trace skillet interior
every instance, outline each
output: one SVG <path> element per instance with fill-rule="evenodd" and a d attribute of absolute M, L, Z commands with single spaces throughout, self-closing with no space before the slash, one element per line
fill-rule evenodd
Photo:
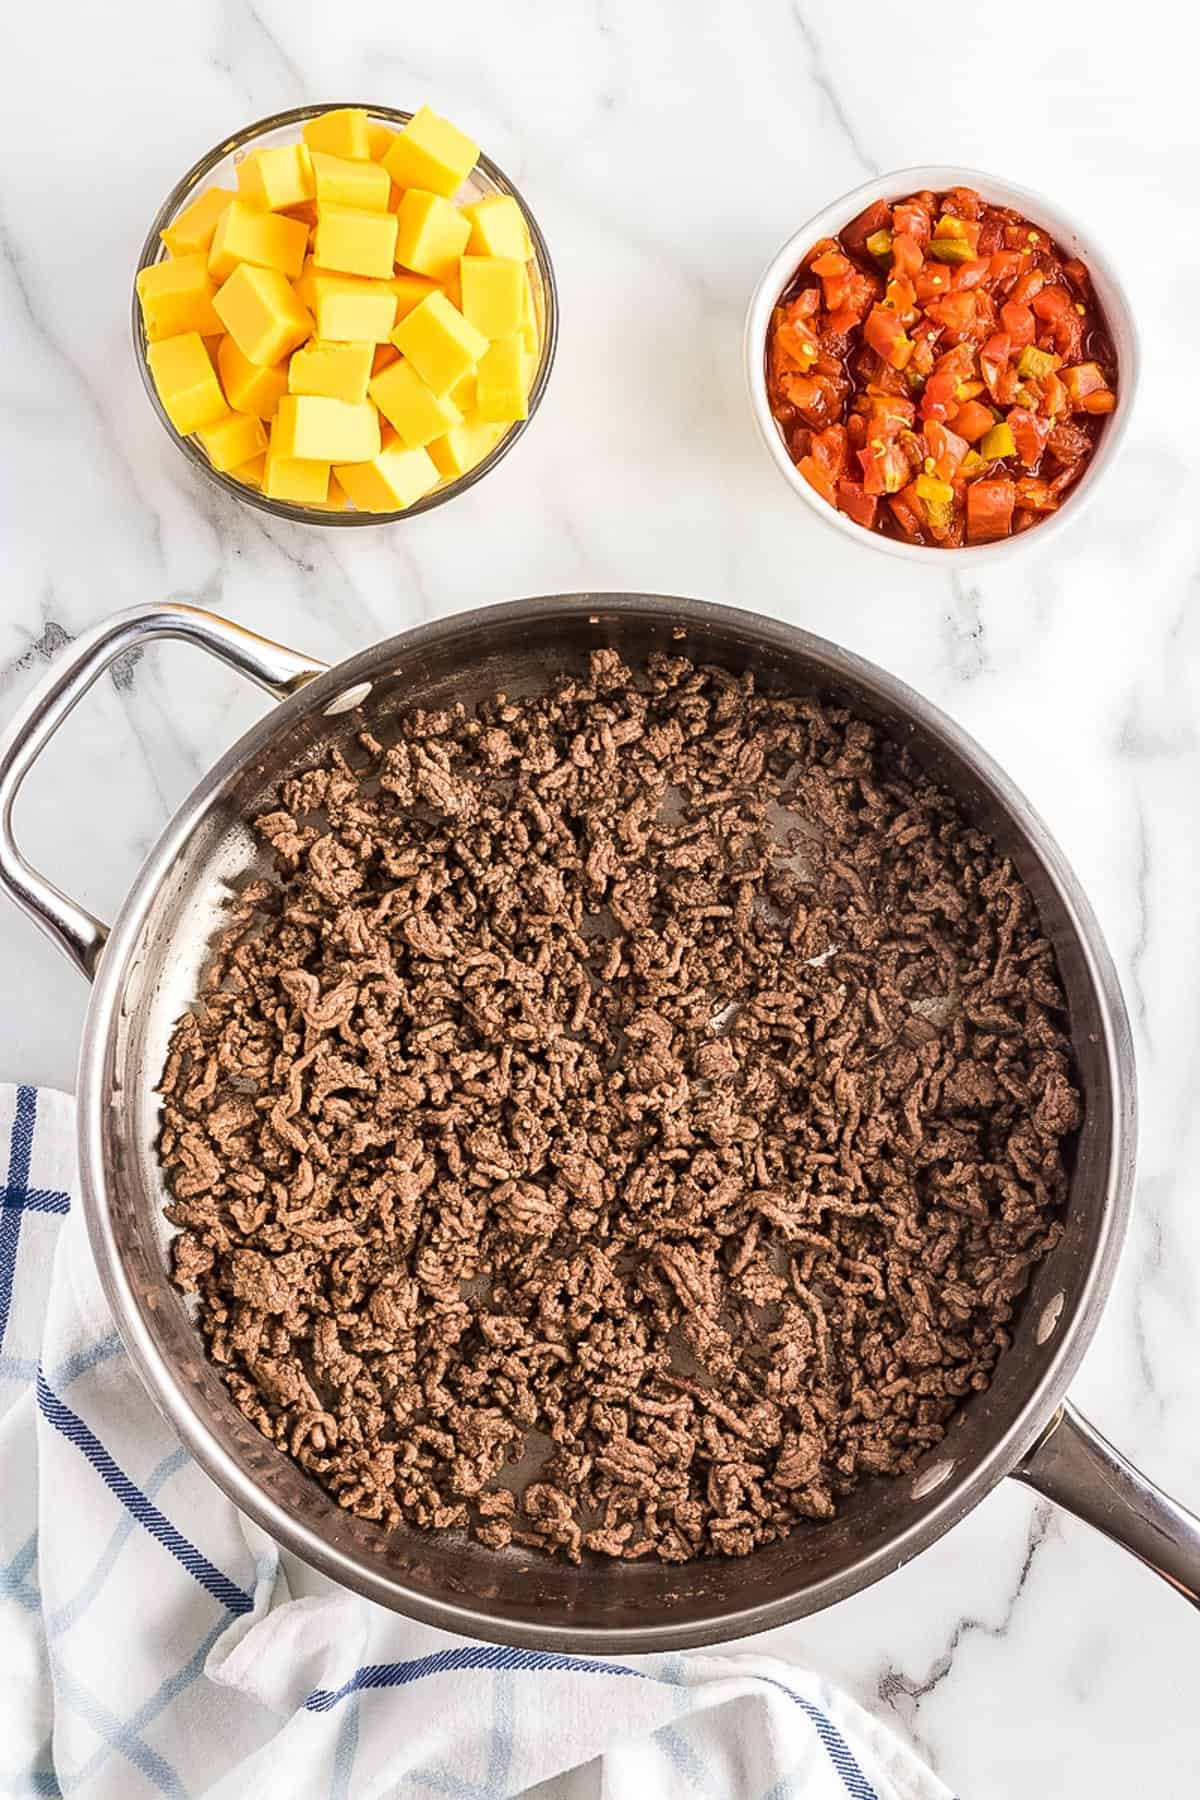
<path fill-rule="evenodd" d="M 212 1476 L 279 1539 L 344 1583 L 429 1622 L 502 1641 L 606 1650 L 679 1648 L 754 1631 L 827 1605 L 895 1568 L 961 1517 L 1020 1456 L 1050 1417 L 1090 1334 L 1119 1242 L 1127 1201 L 1132 1085 L 1125 1078 L 1128 1030 L 1112 970 L 1088 908 L 1042 828 L 1010 787 L 945 720 L 888 676 L 818 640 L 748 613 L 639 595 L 519 602 L 432 625 L 369 651 L 318 680 L 248 734 L 191 797 L 141 873 L 103 958 L 88 1035 L 97 1034 L 81 1070 L 82 1157 L 93 1242 L 110 1298 L 151 1391 Z M 614 644 L 630 662 L 663 647 L 735 669 L 752 668 L 763 683 L 836 695 L 907 743 L 932 776 L 953 790 L 1020 868 L 1058 955 L 1086 1112 L 1070 1189 L 1064 1240 L 1035 1273 L 1011 1349 L 1001 1360 L 989 1392 L 972 1398 L 914 1478 L 864 1482 L 831 1522 L 803 1529 L 745 1559 L 679 1565 L 591 1563 L 578 1569 L 517 1549 L 497 1555 L 459 1536 L 383 1531 L 342 1512 L 246 1422 L 203 1357 L 183 1301 L 166 1280 L 164 1194 L 153 1150 L 158 1105 L 153 1092 L 171 1023 L 189 999 L 230 883 L 254 865 L 256 849 L 245 825 L 285 772 L 405 705 L 473 702 L 500 689 L 533 691 L 558 670 L 580 668 L 595 645 Z M 374 685 L 361 708 L 326 716 L 326 708 L 364 680 Z"/>

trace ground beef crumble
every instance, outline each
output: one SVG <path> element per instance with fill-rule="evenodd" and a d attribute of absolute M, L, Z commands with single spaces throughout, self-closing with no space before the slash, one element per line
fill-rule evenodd
<path fill-rule="evenodd" d="M 390 1527 L 465 1528 L 484 1544 L 624 1558 L 741 1555 L 835 1509 L 863 1477 L 911 1470 L 968 1394 L 986 1387 L 1031 1269 L 1059 1237 L 1066 1141 L 1080 1122 L 1054 961 L 1023 884 L 987 837 L 876 728 L 833 705 L 757 692 L 751 679 L 659 654 L 635 673 L 600 649 L 586 679 L 562 678 L 550 693 L 398 718 L 387 746 L 372 737 L 281 785 L 277 808 L 256 820 L 275 865 L 233 900 L 194 1007 L 176 1023 L 164 1076 L 160 1153 L 171 1196 L 174 1280 L 196 1299 L 206 1346 L 242 1413 L 351 1512 Z"/>

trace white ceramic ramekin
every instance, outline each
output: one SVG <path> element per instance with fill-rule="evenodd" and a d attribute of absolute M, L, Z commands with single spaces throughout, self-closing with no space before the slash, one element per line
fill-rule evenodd
<path fill-rule="evenodd" d="M 1094 237 L 1047 197 L 981 171 L 950 165 L 929 165 L 884 173 L 846 194 L 804 223 L 783 245 L 770 262 L 752 295 L 745 326 L 745 368 L 753 413 L 768 451 L 789 486 L 819 517 L 852 540 L 894 556 L 946 569 L 964 562 L 976 566 L 1050 544 L 1065 524 L 1078 518 L 1113 465 L 1131 415 L 1139 377 L 1140 356 L 1137 328 L 1124 287 Z M 792 462 L 769 406 L 766 381 L 766 339 L 772 312 L 805 254 L 820 237 L 833 237 L 875 199 L 894 201 L 925 188 L 940 193 L 955 186 L 970 187 L 994 204 L 1010 207 L 1047 229 L 1065 251 L 1086 263 L 1118 357 L 1117 407 L 1110 416 L 1085 473 L 1066 496 L 1060 509 L 1016 536 L 988 544 L 950 548 L 910 544 L 864 528 L 833 507 L 811 487 Z"/>

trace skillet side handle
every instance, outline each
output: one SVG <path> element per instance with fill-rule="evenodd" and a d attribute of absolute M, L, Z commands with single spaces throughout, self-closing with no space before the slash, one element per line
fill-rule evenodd
<path fill-rule="evenodd" d="M 1012 1474 L 1099 1531 L 1141 1560 L 1194 1605 L 1200 1607 L 1200 1519 L 1151 1483 L 1069 1404 L 1064 1403 L 1045 1434 Z"/>
<path fill-rule="evenodd" d="M 110 928 L 66 895 L 27 862 L 16 844 L 12 819 L 14 801 L 27 774 L 68 715 L 114 659 L 154 638 L 176 638 L 201 647 L 282 700 L 325 671 L 328 665 L 287 648 L 209 612 L 183 604 L 171 602 L 123 610 L 78 637 L 56 661 L 13 718 L 0 740 L 0 890 L 31 917 L 88 980 L 92 980 Z"/>

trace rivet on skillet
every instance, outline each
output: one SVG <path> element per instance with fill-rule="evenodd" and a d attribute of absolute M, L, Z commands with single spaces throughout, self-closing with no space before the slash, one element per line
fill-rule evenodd
<path fill-rule="evenodd" d="M 323 716 L 332 716 L 349 711 L 363 704 L 370 694 L 373 683 L 364 682 L 350 687 L 324 707 Z"/>
<path fill-rule="evenodd" d="M 914 1500 L 922 1499 L 942 1485 L 954 1471 L 955 1463 L 953 1459 L 942 1459 L 932 1465 L 917 1476 L 912 1484 L 911 1495 Z"/>
<path fill-rule="evenodd" d="M 1065 1293 L 1061 1290 L 1046 1303 L 1039 1317 L 1035 1335 L 1037 1345 L 1042 1345 L 1052 1336 L 1057 1326 L 1065 1304 Z"/>

